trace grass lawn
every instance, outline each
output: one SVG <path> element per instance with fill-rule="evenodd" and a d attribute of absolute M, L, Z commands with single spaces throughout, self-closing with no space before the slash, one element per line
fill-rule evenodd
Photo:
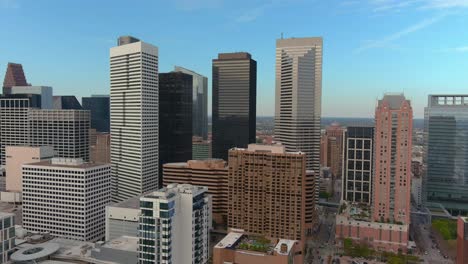
<path fill-rule="evenodd" d="M 366 245 L 355 243 L 347 237 L 344 241 L 344 255 L 350 256 L 356 258 L 360 258 L 382 260 L 386 262 L 386 263 L 395 264 L 415 263 L 419 263 L 419 258 L 416 256 L 400 254 L 396 254 L 388 252 L 379 252 L 374 250 L 370 248 Z"/>
<path fill-rule="evenodd" d="M 432 222 L 432 227 L 440 233 L 444 239 L 445 240 L 453 240 L 457 238 L 457 222 L 453 220 L 438 219 L 433 221 Z"/>

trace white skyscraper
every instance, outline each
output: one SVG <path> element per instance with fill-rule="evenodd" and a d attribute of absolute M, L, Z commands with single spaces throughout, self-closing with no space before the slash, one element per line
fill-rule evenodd
<path fill-rule="evenodd" d="M 300 38 L 278 39 L 276 45 L 276 73 L 275 118 L 275 139 L 283 144 L 288 152 L 302 151 L 306 153 L 306 167 L 308 171 L 307 184 L 307 189 L 316 188 L 316 196 L 307 198 L 305 203 L 312 203 L 311 199 L 318 200 L 319 187 L 320 161 L 320 149 L 321 129 L 320 125 L 321 113 L 322 69 L 322 53 L 323 41 L 321 37 L 313 38 Z"/>
<path fill-rule="evenodd" d="M 111 152 L 112 174 L 112 200 L 117 202 L 158 188 L 158 62 L 158 48 L 128 36 L 119 38 L 118 46 L 110 48 L 110 77 L 111 87 L 110 91 L 111 109 Z"/>
<path fill-rule="evenodd" d="M 22 166 L 23 178 L 23 227 L 29 231 L 38 232 L 49 232 L 54 236 L 84 241 L 96 241 L 103 238 L 105 234 L 105 208 L 110 202 L 110 164 L 85 163 L 80 159 L 54 158 L 50 160 L 27 164 Z"/>
<path fill-rule="evenodd" d="M 140 198 L 140 210 L 141 208 L 139 231 L 139 264 L 156 263 L 168 264 L 172 263 L 183 264 L 188 264 L 197 263 L 204 264 L 208 263 L 209 255 L 209 230 L 211 229 L 212 213 L 212 201 L 211 196 L 207 194 L 208 188 L 186 184 L 171 184 L 166 187 L 159 190 L 145 195 Z"/>

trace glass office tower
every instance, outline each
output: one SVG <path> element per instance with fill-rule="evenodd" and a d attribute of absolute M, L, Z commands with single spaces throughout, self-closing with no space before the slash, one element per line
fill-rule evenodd
<path fill-rule="evenodd" d="M 110 133 L 110 99 L 109 95 L 93 95 L 90 97 L 82 97 L 82 105 L 85 110 L 90 110 L 91 114 L 91 127 L 95 129 L 99 132 L 106 133 Z"/>
<path fill-rule="evenodd" d="M 425 160 L 427 167 L 425 182 L 425 190 L 427 202 L 432 203 L 440 204 L 453 215 L 468 213 L 468 95 L 429 95 L 428 102 L 428 106 L 425 110 L 426 153 Z"/>

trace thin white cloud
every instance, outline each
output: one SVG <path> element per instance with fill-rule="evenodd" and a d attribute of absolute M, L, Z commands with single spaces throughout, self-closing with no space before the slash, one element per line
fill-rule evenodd
<path fill-rule="evenodd" d="M 427 8 L 441 9 L 454 8 L 467 8 L 468 6 L 468 0 L 427 0 L 424 6 L 422 7 Z"/>
<path fill-rule="evenodd" d="M 432 24 L 436 23 L 444 18 L 446 14 L 441 14 L 419 22 L 401 30 L 397 32 L 384 37 L 378 40 L 369 41 L 354 51 L 357 53 L 359 53 L 369 49 L 386 47 L 391 46 L 393 42 L 401 38 L 421 30 L 432 25 Z"/>
<path fill-rule="evenodd" d="M 373 12 L 386 12 L 399 11 L 407 9 L 443 9 L 464 8 L 468 8 L 468 0 L 367 0 L 367 4 L 369 5 Z"/>

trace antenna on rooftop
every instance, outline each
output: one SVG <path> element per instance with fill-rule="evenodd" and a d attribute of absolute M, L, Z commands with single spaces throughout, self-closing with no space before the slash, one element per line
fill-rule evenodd
<path fill-rule="evenodd" d="M 283 39 L 283 32 L 281 32 L 281 39 Z"/>

